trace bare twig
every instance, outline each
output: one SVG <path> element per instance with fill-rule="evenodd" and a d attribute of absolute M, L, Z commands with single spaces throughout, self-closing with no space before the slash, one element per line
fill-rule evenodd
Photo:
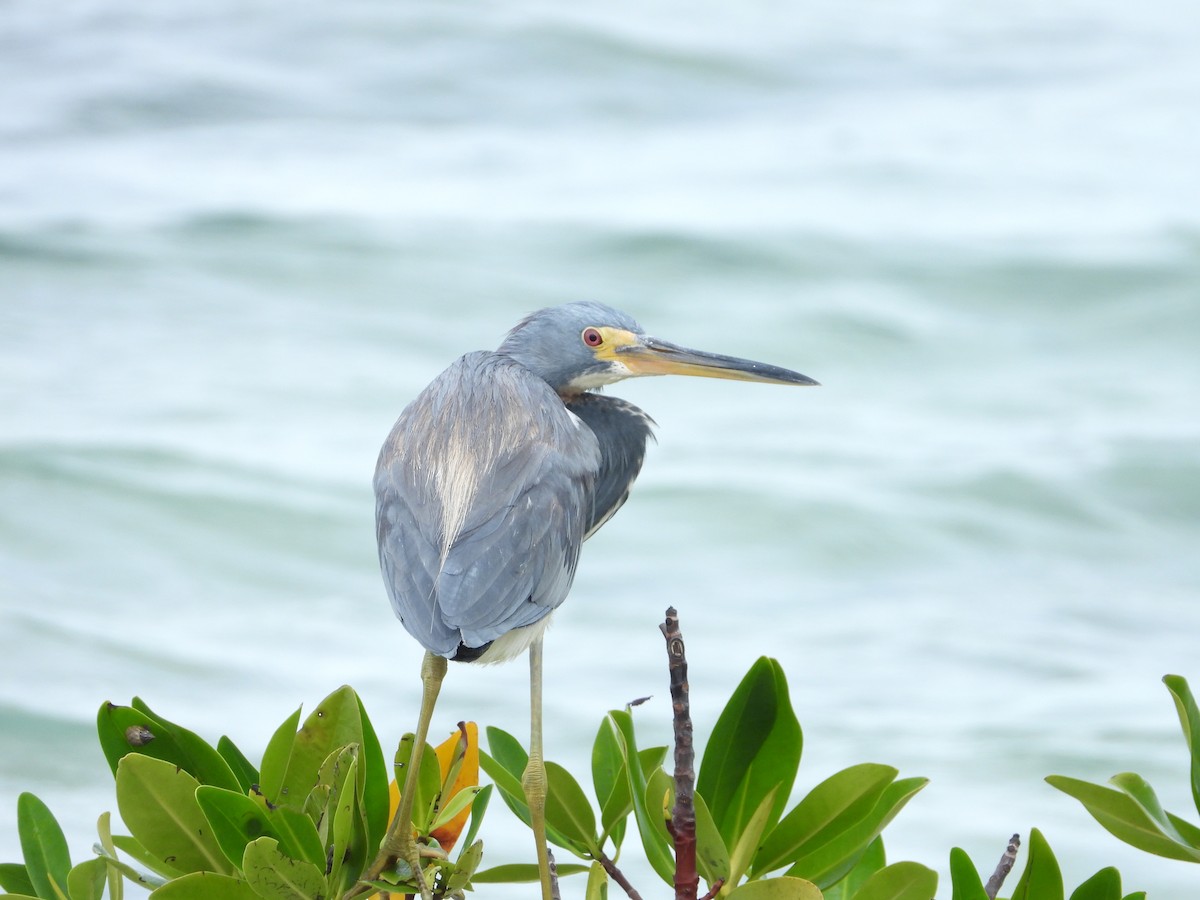
<path fill-rule="evenodd" d="M 557 867 L 553 852 L 551 848 L 547 847 L 548 863 L 551 887 L 551 895 L 554 900 L 561 900 L 561 896 L 558 877 Z"/>
<path fill-rule="evenodd" d="M 985 892 L 989 900 L 995 899 L 1005 879 L 1015 864 L 1017 853 L 1020 846 L 1020 834 L 1014 834 L 1010 840 L 993 874 L 985 886 Z"/>
<path fill-rule="evenodd" d="M 694 803 L 695 780 L 693 734 L 688 694 L 687 667 L 684 644 L 675 607 L 670 607 L 666 612 L 666 621 L 660 628 L 666 641 L 669 662 L 670 686 L 674 719 L 675 753 L 675 800 L 672 821 L 676 860 L 675 881 L 675 900 L 697 900 L 699 877 L 696 866 L 696 823 Z"/>
<path fill-rule="evenodd" d="M 624 875 L 617 867 L 614 862 L 602 853 L 601 856 L 597 859 L 613 881 L 619 885 L 626 893 L 630 900 L 642 900 L 639 894 L 632 886 Z"/>
<path fill-rule="evenodd" d="M 725 883 L 725 879 L 719 877 L 712 885 L 709 891 L 701 900 L 713 900 L 721 890 Z"/>

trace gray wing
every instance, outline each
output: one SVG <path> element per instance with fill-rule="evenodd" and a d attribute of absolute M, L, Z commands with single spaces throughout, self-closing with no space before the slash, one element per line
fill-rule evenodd
<path fill-rule="evenodd" d="M 512 361 L 487 352 L 465 355 L 440 376 L 405 409 L 382 448 L 375 474 L 377 536 L 382 571 L 394 608 L 407 630 L 428 650 L 450 658 L 464 648 L 480 648 L 515 628 L 536 623 L 564 601 L 571 584 L 588 520 L 600 454 L 594 435 L 571 415 L 549 385 Z"/>
<path fill-rule="evenodd" d="M 596 436 L 599 445 L 601 461 L 595 484 L 593 505 L 584 537 L 590 536 L 611 518 L 628 498 L 632 486 L 642 467 L 648 442 L 653 436 L 654 421 L 638 407 L 619 398 L 584 392 L 566 402 L 567 407 L 584 421 Z"/>

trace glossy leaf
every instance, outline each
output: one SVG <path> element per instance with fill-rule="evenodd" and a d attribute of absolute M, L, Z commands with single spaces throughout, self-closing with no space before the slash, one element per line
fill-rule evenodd
<path fill-rule="evenodd" d="M 936 872 L 915 862 L 898 862 L 882 869 L 870 876 L 854 896 L 854 900 L 930 900 L 936 892 L 938 881 Z"/>
<path fill-rule="evenodd" d="M 647 859 L 653 868 L 666 883 L 673 884 L 675 867 L 672 843 L 662 837 L 661 825 L 661 808 L 649 809 L 646 802 L 647 779 L 637 749 L 632 717 L 626 710 L 609 711 L 608 716 L 614 724 L 619 737 L 628 785 L 632 800 L 634 814 Z M 655 817 L 659 817 L 660 823 L 655 823 Z"/>
<path fill-rule="evenodd" d="M 499 728 L 488 727 L 486 731 L 492 755 L 480 751 L 480 765 L 492 780 L 505 803 L 526 826 L 531 824 L 531 815 L 526 801 L 521 779 L 528 760 L 527 754 L 516 739 Z M 547 828 L 547 839 L 557 846 L 569 849 L 571 840 L 548 823 Z"/>
<path fill-rule="evenodd" d="M 877 836 L 870 844 L 851 870 L 834 884 L 823 891 L 824 900 L 851 900 L 868 879 L 886 866 L 886 855 L 882 838 Z"/>
<path fill-rule="evenodd" d="M 1070 896 L 1069 900 L 1122 900 L 1121 878 L 1117 869 L 1113 867 L 1108 867 L 1100 870 L 1080 885 Z"/>
<path fill-rule="evenodd" d="M 953 889 L 952 900 L 989 900 L 982 880 L 974 864 L 964 850 L 956 847 L 951 850 L 950 857 L 950 871 Z"/>
<path fill-rule="evenodd" d="M 463 847 L 470 847 L 474 845 L 491 797 L 494 786 L 489 784 L 481 787 L 476 795 L 472 804 L 468 827 L 462 841 Z"/>
<path fill-rule="evenodd" d="M 352 745 L 362 748 L 364 739 L 360 706 L 357 696 L 349 686 L 343 686 L 321 701 L 306 719 L 292 742 L 277 794 L 272 794 L 264 784 L 263 791 L 269 800 L 277 805 L 286 803 L 300 809 L 305 802 L 323 763 L 336 751 Z M 264 755 L 264 770 L 268 764 Z M 264 782 L 268 775 L 263 772 Z M 272 773 L 273 781 L 278 777 Z M 386 789 L 386 770 L 384 776 Z"/>
<path fill-rule="evenodd" d="M 1175 703 L 1180 722 L 1191 757 L 1190 778 L 1194 804 L 1200 813 L 1200 710 L 1185 678 L 1175 675 L 1166 675 L 1163 680 L 1170 692 Z"/>
<path fill-rule="evenodd" d="M 1065 776 L 1052 775 L 1045 778 L 1049 784 L 1080 801 L 1091 815 L 1107 830 L 1121 840 L 1141 850 L 1165 857 L 1195 862 L 1200 861 L 1200 849 L 1184 845 L 1164 833 L 1161 827 L 1134 798 L 1127 793 Z M 1168 814 L 1170 822 L 1178 828 L 1179 822 Z"/>
<path fill-rule="evenodd" d="M 779 820 L 793 785 L 801 756 L 802 733 L 790 703 L 786 679 L 778 662 L 763 656 L 755 663 L 734 692 L 714 727 L 698 772 L 696 791 L 703 796 L 727 845 L 731 845 L 761 804 L 761 799 L 770 791 L 774 791 L 775 801 L 766 821 L 769 830 Z"/>
<path fill-rule="evenodd" d="M 112 860 L 117 860 L 117 853 L 111 832 L 111 814 L 106 811 L 99 816 L 97 823 L 97 830 L 99 841 L 98 852 L 102 858 L 106 857 Z M 106 863 L 106 875 L 108 882 L 109 900 L 123 900 L 123 884 L 121 871 L 115 867 Z"/>
<path fill-rule="evenodd" d="M 268 810 L 247 795 L 208 785 L 201 785 L 196 792 L 196 800 L 211 828 L 213 835 L 225 856 L 235 868 L 241 865 L 247 844 L 264 835 L 280 840 L 271 822 Z"/>
<path fill-rule="evenodd" d="M 118 850 L 130 857 L 147 872 L 145 879 L 148 884 L 156 886 L 163 881 L 181 877 L 186 873 L 175 868 L 162 859 L 155 856 L 145 849 L 135 838 L 129 835 L 112 835 L 112 842 Z M 134 883 L 142 883 L 136 879 Z"/>
<path fill-rule="evenodd" d="M 597 840 L 595 816 L 589 801 L 581 786 L 565 768 L 553 762 L 546 762 L 547 788 L 545 811 L 547 825 L 552 824 L 570 843 L 569 848 L 583 858 L 594 858 L 601 855 Z"/>
<path fill-rule="evenodd" d="M 255 786 L 259 784 L 260 778 L 258 770 L 246 757 L 230 738 L 223 736 L 218 741 L 216 749 L 234 774 L 242 793 L 247 793 Z"/>
<path fill-rule="evenodd" d="M 1175 826 L 1163 808 L 1151 786 L 1140 776 L 1134 773 L 1121 773 L 1110 778 L 1110 782 L 1132 798 L 1149 818 L 1154 822 L 1164 835 L 1181 844 L 1189 843 Z"/>
<path fill-rule="evenodd" d="M 744 825 L 736 841 L 730 849 L 729 872 L 729 883 L 736 885 L 749 868 L 755 853 L 761 842 L 762 836 L 766 829 L 775 804 L 775 791 L 770 791 L 760 801 L 758 808 Z"/>
<path fill-rule="evenodd" d="M 592 757 L 592 774 L 594 791 L 600 810 L 600 826 L 605 833 L 611 833 L 615 825 L 627 817 L 632 808 L 619 737 L 616 733 L 614 723 L 606 716 L 602 721 L 593 744 Z"/>
<path fill-rule="evenodd" d="M 101 900 L 105 890 L 108 867 L 102 858 L 92 858 L 73 867 L 68 874 L 67 881 L 68 894 L 71 900 Z"/>
<path fill-rule="evenodd" d="M 207 872 L 194 872 L 169 882 L 150 894 L 150 900 L 218 900 L 264 900 L 244 881 L 234 877 Z"/>
<path fill-rule="evenodd" d="M 475 884 L 516 883 L 534 883 L 540 880 L 538 866 L 534 864 L 508 864 L 494 867 L 476 872 L 471 881 Z M 589 871 L 589 866 L 577 864 L 565 863 L 556 865 L 557 870 L 560 877 L 579 874 Z"/>
<path fill-rule="evenodd" d="M 328 895 L 324 875 L 314 864 L 293 859 L 280 852 L 278 842 L 268 837 L 262 837 L 247 845 L 241 867 L 247 882 L 264 900 L 310 900 Z"/>
<path fill-rule="evenodd" d="M 775 878 L 753 881 L 735 888 L 727 896 L 729 900 L 822 900 L 822 893 L 815 885 L 802 879 L 782 876 Z"/>
<path fill-rule="evenodd" d="M 483 856 L 483 846 L 481 840 L 474 843 L 467 843 L 455 864 L 455 871 L 447 878 L 447 892 L 450 893 L 467 888 L 473 877 Z"/>
<path fill-rule="evenodd" d="M 791 864 L 813 848 L 823 846 L 840 834 L 860 826 L 869 818 L 888 786 L 895 780 L 898 770 L 889 766 L 874 764 L 860 764 L 838 772 L 814 787 L 779 823 L 767 837 L 754 861 L 754 872 L 763 873 Z"/>
<path fill-rule="evenodd" d="M 584 896 L 585 900 L 608 900 L 608 874 L 599 862 L 594 862 L 589 869 L 587 883 Z"/>
<path fill-rule="evenodd" d="M 134 752 L 171 763 L 185 770 L 199 782 L 235 790 L 240 789 L 240 784 L 228 764 L 213 747 L 193 732 L 155 713 L 140 698 L 134 697 L 130 707 L 104 703 L 98 714 L 98 733 L 106 758 L 115 774 L 117 763 L 127 753 Z"/>
<path fill-rule="evenodd" d="M 211 828 L 194 797 L 199 784 L 190 774 L 170 763 L 132 752 L 122 758 L 118 765 L 116 780 L 117 802 L 122 818 L 140 844 L 156 859 L 184 872 L 204 871 L 227 874 L 233 871 L 212 834 Z"/>
<path fill-rule="evenodd" d="M 36 896 L 36 891 L 29 877 L 27 869 L 23 864 L 11 863 L 0 864 L 0 889 L 11 895 L 21 895 Z"/>
<path fill-rule="evenodd" d="M 48 807 L 32 793 L 24 792 L 19 795 L 17 805 L 18 833 L 28 879 L 37 896 L 51 900 L 57 896 L 56 889 L 65 895 L 67 890 L 67 879 L 71 866 L 68 846 L 61 828 Z"/>
<path fill-rule="evenodd" d="M 268 814 L 273 833 L 279 836 L 280 844 L 286 854 L 296 859 L 304 860 L 319 866 L 324 866 L 327 862 L 325 849 L 313 820 L 304 813 L 285 806 L 268 809 Z"/>
<path fill-rule="evenodd" d="M 275 731 L 264 752 L 261 767 L 259 786 L 261 793 L 273 803 L 279 798 L 295 744 L 302 708 L 298 707 Z M 301 797 L 300 804 L 304 801 Z"/>
<path fill-rule="evenodd" d="M 693 799 L 696 818 L 696 858 L 698 871 L 708 884 L 714 884 L 718 879 L 728 881 L 730 867 L 729 852 L 724 840 L 721 836 L 702 796 L 695 793 Z"/>
<path fill-rule="evenodd" d="M 786 874 L 811 880 L 823 888 L 833 885 L 853 869 L 871 843 L 911 798 L 927 784 L 927 779 L 921 778 L 899 779 L 887 786 L 872 810 L 861 820 L 804 847 L 799 858 Z"/>
<path fill-rule="evenodd" d="M 465 731 L 465 742 L 463 731 L 457 730 L 446 740 L 434 748 L 442 774 L 441 807 L 432 826 L 431 835 L 448 854 L 453 849 L 470 816 L 470 808 L 474 798 L 479 793 L 479 758 L 478 729 L 474 722 L 462 723 Z"/>
<path fill-rule="evenodd" d="M 1012 895 L 1010 900 L 1063 900 L 1064 890 L 1061 872 L 1056 859 L 1049 845 L 1039 830 L 1033 827 L 1030 834 L 1027 860 L 1020 879 Z"/>

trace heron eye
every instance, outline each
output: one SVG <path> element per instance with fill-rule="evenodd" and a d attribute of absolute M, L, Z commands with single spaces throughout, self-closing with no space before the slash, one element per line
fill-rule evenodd
<path fill-rule="evenodd" d="M 582 333 L 582 340 L 587 346 L 595 348 L 603 344 L 604 340 L 602 335 L 599 330 L 593 327 L 588 327 Z"/>

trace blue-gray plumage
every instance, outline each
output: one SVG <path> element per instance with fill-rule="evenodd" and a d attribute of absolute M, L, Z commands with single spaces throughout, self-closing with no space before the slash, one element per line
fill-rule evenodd
<path fill-rule="evenodd" d="M 448 659 L 499 661 L 530 650 L 531 726 L 529 761 L 523 780 L 536 842 L 543 900 L 553 897 L 545 838 L 545 777 L 541 741 L 541 636 L 552 612 L 564 601 L 572 583 L 582 543 L 624 503 L 641 468 L 653 422 L 629 402 L 595 393 L 599 387 L 633 376 L 674 373 L 798 385 L 816 382 L 789 370 L 741 359 L 689 350 L 649 336 L 630 316 L 598 303 L 584 302 L 535 311 L 513 329 L 495 352 L 469 352 L 446 369 L 403 411 L 381 449 L 375 475 L 377 539 L 382 572 L 394 609 L 406 629 L 427 649 L 421 672 L 424 689 L 415 740 L 422 747 Z M 410 766 L 397 812 L 370 872 L 374 878 L 396 859 L 406 859 L 425 900 L 431 900 L 413 835 L 411 814 L 417 767 Z"/>
<path fill-rule="evenodd" d="M 408 631 L 429 651 L 450 659 L 496 661 L 520 654 L 542 631 L 537 627 L 564 601 L 572 582 L 582 542 L 621 506 L 640 470 L 653 421 L 627 401 L 594 393 L 594 389 L 632 375 L 670 371 L 793 383 L 812 383 L 809 379 L 775 367 L 690 351 L 648 337 L 632 317 L 599 303 L 586 302 L 539 310 L 513 328 L 496 352 L 467 353 L 444 371 L 404 410 L 381 450 L 375 477 L 379 555 L 393 607 Z"/>

